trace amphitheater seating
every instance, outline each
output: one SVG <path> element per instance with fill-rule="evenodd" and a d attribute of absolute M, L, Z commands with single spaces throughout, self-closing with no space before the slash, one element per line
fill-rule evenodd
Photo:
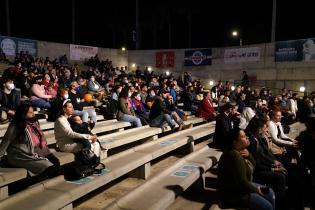
<path fill-rule="evenodd" d="M 39 121 L 41 129 L 44 130 L 45 135 L 46 134 L 45 130 L 50 130 L 54 128 L 54 122 L 50 122 L 44 119 L 40 119 Z M 5 125 L 0 125 L 0 137 L 1 139 L 4 135 L 9 124 L 3 124 Z M 97 115 L 97 122 L 105 120 L 103 119 L 105 118 L 101 115 Z M 96 125 L 99 124 L 98 122 Z"/>
<path fill-rule="evenodd" d="M 291 138 L 295 139 L 302 131 L 306 130 L 306 128 L 305 124 L 304 124 L 300 122 L 296 122 L 296 123 L 290 125 L 290 133 L 287 135 Z"/>
<path fill-rule="evenodd" d="M 173 203 L 178 195 L 184 191 L 199 179 L 203 173 L 212 167 L 217 161 L 213 162 L 212 158 L 219 160 L 222 153 L 206 146 L 201 149 L 181 159 L 166 169 L 156 176 L 148 180 L 137 188 L 113 203 L 106 209 L 111 210 L 119 210 L 126 209 L 135 210 L 139 209 L 154 210 L 158 210 L 165 209 Z"/>
<path fill-rule="evenodd" d="M 209 210 L 224 210 L 221 208 L 220 208 L 218 204 L 213 204 L 210 208 Z M 235 209 L 228 208 L 228 209 L 223 209 L 225 210 L 237 210 Z"/>
<path fill-rule="evenodd" d="M 0 203 L 0 209 L 63 209 L 71 209 L 73 201 L 102 186 L 134 170 L 133 175 L 138 177 L 147 178 L 150 172 L 150 161 L 151 161 L 174 150 L 183 146 L 188 146 L 190 152 L 194 150 L 193 141 L 208 135 L 214 134 L 214 123 L 208 123 L 190 129 L 174 133 L 130 149 L 107 158 L 101 162 L 105 164 L 108 171 L 104 175 L 98 176 L 94 176 L 84 184 L 79 184 L 65 181 L 62 176 L 41 183 L 31 188 L 11 196 Z"/>

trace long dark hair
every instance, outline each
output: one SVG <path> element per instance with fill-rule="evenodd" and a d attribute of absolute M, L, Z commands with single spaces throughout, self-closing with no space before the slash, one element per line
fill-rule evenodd
<path fill-rule="evenodd" d="M 127 86 L 123 88 L 119 95 L 119 98 L 128 98 L 129 90 L 129 86 L 128 88 Z"/>
<path fill-rule="evenodd" d="M 240 135 L 240 131 L 243 130 L 237 127 L 236 127 L 232 129 L 228 132 L 228 134 L 226 140 L 226 150 L 233 150 L 234 148 L 234 142 L 237 141 Z"/>
<path fill-rule="evenodd" d="M 32 105 L 30 103 L 24 102 L 25 103 L 21 103 L 16 110 L 14 117 L 11 123 L 15 124 L 18 128 L 25 129 L 26 125 L 26 115 Z"/>

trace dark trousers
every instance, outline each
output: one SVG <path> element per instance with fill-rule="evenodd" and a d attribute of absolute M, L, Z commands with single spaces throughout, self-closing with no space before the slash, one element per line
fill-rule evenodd
<path fill-rule="evenodd" d="M 267 171 L 263 171 L 261 172 L 255 172 L 254 177 L 254 182 L 261 184 L 266 185 L 270 187 L 274 190 L 276 199 L 275 198 L 275 202 L 276 210 L 286 210 L 286 192 L 285 194 L 286 179 L 285 175 L 277 172 Z"/>

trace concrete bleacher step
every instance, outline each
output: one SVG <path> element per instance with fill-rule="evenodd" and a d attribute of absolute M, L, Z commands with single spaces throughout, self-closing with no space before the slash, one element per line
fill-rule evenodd
<path fill-rule="evenodd" d="M 41 129 L 44 130 L 53 129 L 54 127 L 54 122 L 47 121 L 46 119 L 40 119 L 39 121 Z M 4 135 L 8 126 L 9 126 L 9 123 L 1 125 L 0 126 L 0 137 L 1 139 Z M 97 122 L 102 121 L 104 120 L 104 116 L 100 115 L 97 115 Z"/>
<path fill-rule="evenodd" d="M 224 209 L 220 208 L 218 204 L 214 204 L 208 209 L 211 210 L 222 210 Z M 238 210 L 236 209 L 228 208 L 226 209 L 226 208 L 223 210 Z"/>
<path fill-rule="evenodd" d="M 104 132 L 113 131 L 123 129 L 132 125 L 128 122 L 119 121 L 115 120 L 105 120 L 107 121 L 102 121 L 97 123 L 94 128 L 93 127 L 92 133 L 96 134 Z M 44 132 L 46 137 L 46 140 L 48 145 L 55 144 L 56 142 L 54 133 L 54 129 L 50 131 Z"/>
<path fill-rule="evenodd" d="M 27 177 L 27 170 L 23 168 L 4 168 L 0 167 L 0 200 L 2 200 L 8 197 L 8 185 L 19 180 L 21 180 Z M 64 165 L 66 164 L 74 161 L 74 154 L 72 153 L 61 152 L 51 151 L 59 160 L 60 161 L 60 165 Z"/>
<path fill-rule="evenodd" d="M 118 132 L 101 136 L 97 137 L 101 143 L 106 149 L 110 149 L 124 145 L 133 142 L 150 137 L 154 137 L 155 136 L 156 137 L 151 139 L 153 139 L 157 138 L 157 135 L 161 133 L 162 129 L 161 128 L 151 127 L 147 125 L 148 126 L 144 126 L 130 129 L 122 132 Z"/>
<path fill-rule="evenodd" d="M 306 130 L 306 125 L 303 123 L 297 122 L 290 125 L 290 131 L 288 135 L 290 138 L 295 139 L 302 131 Z"/>
<path fill-rule="evenodd" d="M 8 197 L 8 184 L 9 184 L 22 179 L 26 177 L 27 173 L 28 172 L 24 169 L 20 168 L 1 168 L 0 166 L 0 200 L 2 200 Z"/>
<path fill-rule="evenodd" d="M 151 142 L 146 143 L 144 144 L 109 157 L 102 161 L 106 166 L 108 172 L 100 176 L 92 176 L 88 182 L 83 184 L 77 184 L 65 181 L 62 176 L 57 178 L 43 182 L 37 193 L 31 193 L 27 190 L 18 193 L 0 202 L 0 209 L 51 209 L 72 208 L 72 202 L 80 198 L 90 192 L 126 174 L 132 171 L 136 171 L 133 174 L 143 178 L 148 177 L 150 168 L 150 161 L 155 159 L 176 149 L 186 145 L 193 149 L 190 144 L 195 140 L 193 136 L 197 137 L 201 135 L 190 135 L 193 133 L 208 131 L 208 133 L 204 132 L 204 135 L 214 133 L 214 123 L 208 123 L 190 129 L 174 133 Z M 42 196 L 46 199 L 41 200 Z"/>
<path fill-rule="evenodd" d="M 220 152 L 208 147 L 203 147 L 203 148 L 181 159 L 154 177 L 148 180 L 137 188 L 113 203 L 106 209 L 111 210 L 120 210 L 124 209 L 135 210 L 141 209 L 152 210 L 158 210 L 165 209 L 174 202 L 179 193 L 184 191 L 200 178 L 201 174 L 213 166 L 216 162 L 214 163 L 211 158 L 219 159 L 222 153 Z"/>

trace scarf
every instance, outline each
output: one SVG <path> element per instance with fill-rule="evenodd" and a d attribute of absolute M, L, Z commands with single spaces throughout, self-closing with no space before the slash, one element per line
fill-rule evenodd
<path fill-rule="evenodd" d="M 32 118 L 26 121 L 26 128 L 28 132 L 30 135 L 31 140 L 34 148 L 38 146 L 41 150 L 42 149 L 47 147 L 47 143 L 44 135 L 42 131 L 39 126 L 39 124 L 36 120 L 34 123 L 34 120 Z"/>

